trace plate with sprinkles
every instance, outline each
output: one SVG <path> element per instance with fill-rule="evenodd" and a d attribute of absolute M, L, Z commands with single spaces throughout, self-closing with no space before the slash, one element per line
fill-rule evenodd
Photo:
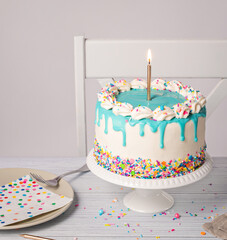
<path fill-rule="evenodd" d="M 74 192 L 70 184 L 63 179 L 59 182 L 59 186 L 55 188 L 48 187 L 47 185 L 40 183 L 32 179 L 28 173 L 33 172 L 39 174 L 45 178 L 48 179 L 55 177 L 55 175 L 46 171 L 23 168 L 7 168 L 5 169 L 0 169 L 0 230 L 17 229 L 33 226 L 50 220 L 60 215 L 67 210 L 72 203 L 74 195 Z"/>

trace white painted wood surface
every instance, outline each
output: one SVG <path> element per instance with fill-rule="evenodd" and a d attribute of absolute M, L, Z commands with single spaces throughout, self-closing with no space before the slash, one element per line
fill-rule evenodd
<path fill-rule="evenodd" d="M 76 132 L 77 146 L 77 150 L 78 156 L 86 156 L 86 124 L 85 103 L 85 46 L 85 41 L 84 37 L 80 36 L 74 38 L 74 63 L 75 85 L 75 94 L 76 116 Z"/>
<path fill-rule="evenodd" d="M 214 167 L 211 173 L 207 177 L 196 183 L 184 187 L 167 190 L 175 197 L 175 204 L 173 208 L 164 215 L 153 216 L 152 214 L 145 214 L 129 211 L 122 205 L 122 198 L 130 189 L 108 183 L 98 178 L 91 173 L 69 176 L 65 178 L 72 184 L 76 197 L 72 206 L 65 214 L 47 223 L 26 229 L 9 231 L 0 231 L 0 240 L 14 240 L 21 239 L 18 234 L 25 233 L 53 238 L 57 240 L 73 240 L 75 236 L 80 240 L 102 240 L 107 239 L 114 240 L 121 239 L 125 240 L 140 239 L 156 239 L 156 236 L 160 236 L 160 239 L 179 239 L 181 240 L 216 239 L 208 233 L 204 236 L 200 234 L 203 230 L 201 226 L 204 222 L 211 221 L 211 219 L 204 219 L 204 217 L 214 217 L 218 214 L 222 214 L 227 211 L 227 158 L 214 158 Z M 7 167 L 25 167 L 43 169 L 58 174 L 78 167 L 85 163 L 85 158 L 67 159 L 54 159 L 38 158 L 34 159 L 0 158 L 1 168 Z M 173 216 L 177 211 L 181 216 L 180 220 L 172 220 Z M 99 216 L 98 212 L 102 208 L 107 212 L 103 215 Z M 120 219 L 116 218 L 121 213 L 126 213 L 126 215 Z M 111 226 L 104 226 L 109 223 L 116 224 Z M 111 202 L 116 198 L 119 200 L 115 203 Z M 126 222 L 131 227 L 125 226 Z M 171 229 L 176 229 L 172 233 Z M 201 211 L 202 207 L 205 210 Z M 79 206 L 74 205 L 79 204 Z"/>
<path fill-rule="evenodd" d="M 227 77 L 227 70 L 226 66 L 227 58 L 227 41 L 187 40 L 101 40 L 87 39 L 85 44 L 86 54 L 86 78 L 127 77 L 146 77 L 147 51 L 150 48 L 152 52 L 152 77 L 167 77 L 180 78 L 184 77 L 205 78 L 213 78 L 218 77 L 223 78 Z"/>
<path fill-rule="evenodd" d="M 105 87 L 107 85 L 105 84 L 112 83 L 114 84 L 114 79 L 112 78 L 100 78 L 102 79 L 97 79 L 98 82 L 101 88 Z"/>
<path fill-rule="evenodd" d="M 227 78 L 225 79 L 221 79 L 214 89 L 211 92 L 208 96 L 207 99 L 207 105 L 206 103 L 207 111 L 207 118 L 209 118 L 216 109 L 218 106 L 227 95 Z"/>

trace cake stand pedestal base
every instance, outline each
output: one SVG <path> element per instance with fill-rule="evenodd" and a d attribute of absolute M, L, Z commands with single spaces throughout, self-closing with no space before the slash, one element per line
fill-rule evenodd
<path fill-rule="evenodd" d="M 156 190 L 140 189 L 136 189 L 126 195 L 123 200 L 124 205 L 132 210 L 139 212 L 148 213 L 152 213 L 163 212 L 169 209 L 173 206 L 174 202 L 174 201 L 173 197 L 166 192 L 161 190 Z"/>
<path fill-rule="evenodd" d="M 93 148 L 88 155 L 86 160 L 88 168 L 96 175 L 104 180 L 118 185 L 136 189 L 124 196 L 123 202 L 125 206 L 133 210 L 138 212 L 149 213 L 154 213 L 161 212 L 165 211 L 173 206 L 174 202 L 173 197 L 161 189 L 167 189 L 186 186 L 186 185 L 195 183 L 203 178 L 212 170 L 213 162 L 212 158 L 206 152 L 206 159 L 202 166 L 201 166 L 193 172 L 187 174 L 182 176 L 172 178 L 162 179 L 141 179 L 130 177 L 122 176 L 109 171 L 102 167 L 98 165 L 93 155 Z"/>

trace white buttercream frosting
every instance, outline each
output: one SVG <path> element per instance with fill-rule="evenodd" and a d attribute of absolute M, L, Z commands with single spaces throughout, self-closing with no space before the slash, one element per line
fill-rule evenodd
<path fill-rule="evenodd" d="M 175 117 L 178 118 L 187 118 L 190 112 L 190 110 L 189 106 L 188 106 L 185 104 L 178 104 L 180 103 L 177 104 L 173 106 L 173 110 L 175 114 Z"/>
<path fill-rule="evenodd" d="M 155 79 L 155 80 L 151 82 L 151 86 L 153 89 L 164 90 L 165 90 L 167 85 L 166 80 L 165 80 L 158 78 L 159 79 Z"/>
<path fill-rule="evenodd" d="M 199 102 L 195 100 L 189 100 L 184 103 L 190 108 L 190 112 L 193 114 L 195 113 L 199 113 L 202 107 L 201 106 Z"/>
<path fill-rule="evenodd" d="M 101 91 L 105 91 L 104 90 L 109 92 L 115 95 L 118 94 L 118 88 L 115 84 L 111 83 L 110 83 L 106 84 L 106 86 L 104 88 L 103 87 Z"/>
<path fill-rule="evenodd" d="M 133 81 L 131 81 L 130 85 L 131 83 L 131 88 L 136 89 L 146 89 L 147 87 L 147 81 L 143 79 L 139 78 L 134 79 Z"/>
<path fill-rule="evenodd" d="M 204 107 L 206 103 L 206 98 L 205 97 L 201 95 L 197 100 L 198 102 L 201 106 L 202 107 Z"/>
<path fill-rule="evenodd" d="M 105 97 L 104 96 L 101 102 L 101 106 L 106 109 L 109 110 L 107 109 L 112 109 L 116 103 L 116 99 L 115 96 L 111 95 L 109 95 Z"/>
<path fill-rule="evenodd" d="M 194 91 L 196 90 L 189 92 L 188 91 L 187 98 L 189 100 L 194 99 L 195 100 L 202 96 L 202 94 L 198 91 Z"/>
<path fill-rule="evenodd" d="M 113 96 L 113 93 L 111 93 L 107 91 L 103 91 L 104 88 L 102 88 L 102 91 L 97 94 L 98 98 L 98 101 L 102 102 L 103 100 L 104 102 L 104 98 L 105 99 L 109 96 Z"/>
<path fill-rule="evenodd" d="M 183 96 L 187 98 L 188 98 L 189 95 L 194 95 L 192 94 L 196 91 L 190 86 L 187 85 L 183 86 L 181 89 L 180 87 L 179 93 Z"/>
<path fill-rule="evenodd" d="M 167 84 L 166 89 L 173 92 L 179 92 L 180 90 L 183 86 L 183 85 L 180 81 L 174 80 L 170 81 L 167 81 Z"/>
<path fill-rule="evenodd" d="M 159 121 L 167 120 L 171 120 L 174 116 L 175 118 L 175 114 L 174 111 L 170 108 L 166 106 L 160 106 L 156 108 L 153 112 L 153 119 Z"/>
<path fill-rule="evenodd" d="M 127 103 L 125 103 L 117 102 L 115 106 L 113 108 L 113 110 L 112 110 L 115 115 L 130 116 L 133 109 L 133 106 L 131 104 Z"/>
<path fill-rule="evenodd" d="M 193 91 L 195 92 L 192 92 L 187 95 L 187 99 L 189 100 L 193 100 L 197 102 L 202 106 L 200 107 L 204 107 L 206 103 L 206 99 L 205 98 L 201 93 L 202 92 L 197 91 Z"/>
<path fill-rule="evenodd" d="M 130 85 L 131 84 L 126 81 L 127 80 L 122 79 L 118 81 L 115 81 L 115 84 L 120 92 L 122 92 L 129 91 L 131 87 Z"/>
<path fill-rule="evenodd" d="M 153 115 L 152 110 L 149 108 L 144 106 L 140 106 L 135 108 L 134 108 L 132 112 L 131 111 L 131 115 L 132 119 L 138 120 L 146 118 L 151 118 Z"/>

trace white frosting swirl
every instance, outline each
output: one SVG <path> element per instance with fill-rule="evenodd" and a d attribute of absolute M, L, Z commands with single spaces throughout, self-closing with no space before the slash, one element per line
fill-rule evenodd
<path fill-rule="evenodd" d="M 137 78 L 135 79 L 132 81 L 131 81 L 130 85 L 131 83 L 131 88 L 136 89 L 146 89 L 147 87 L 147 81 L 143 79 Z"/>
<path fill-rule="evenodd" d="M 109 96 L 113 96 L 113 94 L 107 91 L 102 91 L 97 94 L 98 98 L 98 101 L 102 102 L 103 100 L 104 102 L 104 98 L 105 99 Z"/>
<path fill-rule="evenodd" d="M 173 106 L 173 110 L 175 114 L 175 117 L 178 118 L 187 118 L 190 112 L 190 110 L 189 106 L 188 106 L 184 104 L 179 104 L 179 103 Z"/>
<path fill-rule="evenodd" d="M 181 89 L 180 87 L 179 93 L 183 96 L 188 98 L 189 95 L 193 95 L 195 91 L 191 86 L 188 86 L 187 85 L 183 86 Z"/>
<path fill-rule="evenodd" d="M 133 109 L 133 106 L 131 104 L 127 103 L 125 103 L 117 102 L 115 106 L 113 108 L 113 110 L 112 110 L 115 115 L 130 116 Z"/>
<path fill-rule="evenodd" d="M 167 84 L 165 80 L 161 79 L 155 79 L 152 83 L 151 81 L 151 86 L 153 89 L 164 90 L 166 89 Z"/>
<path fill-rule="evenodd" d="M 112 109 L 116 103 L 116 99 L 113 95 L 109 95 L 105 97 L 104 95 L 103 98 L 101 102 L 101 106 L 106 109 L 109 110 L 107 109 Z"/>
<path fill-rule="evenodd" d="M 185 106 L 186 105 L 189 107 L 192 114 L 197 113 L 199 113 L 201 109 L 201 106 L 199 102 L 195 100 L 191 99 L 193 100 L 189 100 L 185 102 Z"/>
<path fill-rule="evenodd" d="M 201 93 L 194 90 L 195 91 L 188 92 L 187 97 L 188 100 L 195 100 L 199 98 L 201 95 L 202 97 Z"/>
<path fill-rule="evenodd" d="M 173 81 L 168 81 L 167 84 L 166 89 L 171 91 L 174 92 L 179 92 L 180 88 L 184 87 L 183 86 L 183 85 L 180 81 L 172 80 Z"/>
<path fill-rule="evenodd" d="M 189 93 L 187 97 L 188 100 L 194 100 L 198 102 L 201 106 L 202 107 L 204 107 L 206 103 L 206 99 L 205 98 L 201 93 L 202 92 L 196 91 Z"/>
<path fill-rule="evenodd" d="M 201 105 L 201 108 L 205 106 L 206 102 L 206 98 L 205 97 L 201 95 L 198 99 L 199 100 L 197 100 L 200 105 Z"/>
<path fill-rule="evenodd" d="M 118 93 L 118 89 L 116 85 L 112 83 L 108 83 L 108 85 L 107 83 L 105 87 L 100 90 L 103 91 L 107 91 L 115 95 L 119 94 Z"/>
<path fill-rule="evenodd" d="M 134 108 L 132 112 L 131 111 L 131 115 L 132 119 L 138 120 L 146 118 L 150 118 L 154 115 L 153 114 L 151 109 L 144 106 L 140 106 L 135 108 Z"/>
<path fill-rule="evenodd" d="M 115 82 L 115 84 L 120 91 L 122 92 L 129 91 L 131 86 L 130 87 L 130 82 L 129 84 L 126 80 L 122 79 L 120 80 Z"/>
<path fill-rule="evenodd" d="M 171 120 L 174 116 L 175 118 L 175 114 L 174 111 L 170 108 L 166 106 L 160 106 L 156 108 L 153 112 L 153 119 L 159 121 L 167 120 Z"/>

